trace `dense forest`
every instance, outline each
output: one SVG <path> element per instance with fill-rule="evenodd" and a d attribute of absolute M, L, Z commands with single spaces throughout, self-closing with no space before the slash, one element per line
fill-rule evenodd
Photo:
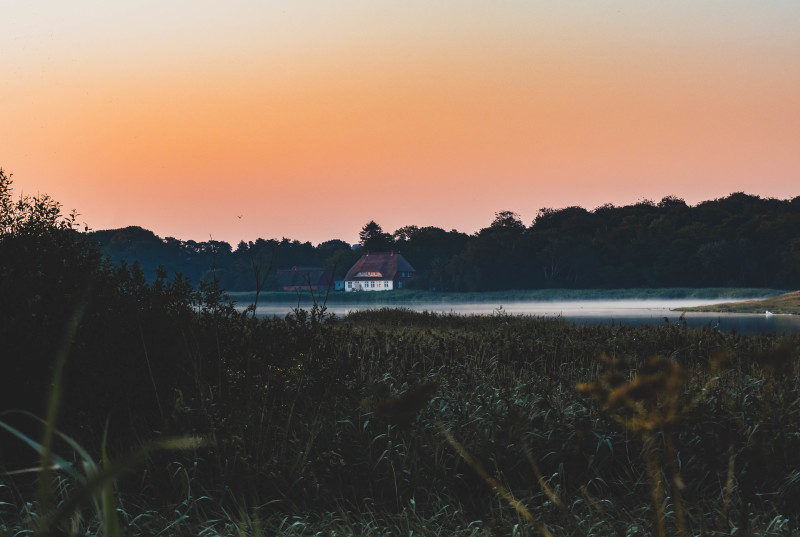
<path fill-rule="evenodd" d="M 232 291 L 255 290 L 257 279 L 267 276 L 264 289 L 276 288 L 276 281 L 267 272 L 299 266 L 323 266 L 340 279 L 361 254 L 364 243 L 375 249 L 400 251 L 421 275 L 412 287 L 445 291 L 474 291 L 551 288 L 681 287 L 747 287 L 800 288 L 800 196 L 790 200 L 769 199 L 737 192 L 727 197 L 691 206 L 671 195 L 656 203 L 646 200 L 627 206 L 603 205 L 592 210 L 576 207 L 541 210 L 529 227 L 513 211 L 498 212 L 489 226 L 472 235 L 433 227 L 405 226 L 389 234 L 372 221 L 363 228 L 361 244 L 353 246 L 341 240 L 330 240 L 317 245 L 288 239 L 261 239 L 232 246 L 224 241 L 195 242 L 161 237 L 139 227 L 90 232 L 113 262 L 138 263 L 150 282 L 161 264 L 169 274 L 179 272 L 194 282 L 211 279 L 213 271 L 223 288 Z"/>

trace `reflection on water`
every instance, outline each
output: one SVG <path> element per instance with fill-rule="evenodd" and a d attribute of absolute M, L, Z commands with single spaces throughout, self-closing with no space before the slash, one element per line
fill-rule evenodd
<path fill-rule="evenodd" d="M 652 325 L 678 322 L 682 312 L 674 311 L 677 307 L 688 307 L 714 303 L 714 300 L 691 299 L 658 300 L 559 301 L 537 302 L 484 303 L 454 303 L 450 304 L 430 303 L 348 305 L 328 304 L 327 312 L 342 316 L 352 311 L 375 309 L 383 307 L 400 307 L 418 311 L 445 313 L 490 315 L 501 311 L 512 315 L 530 315 L 540 317 L 560 317 L 570 322 L 588 324 Z M 756 334 L 764 332 L 800 332 L 800 315 L 790 315 L 738 314 L 687 312 L 684 318 L 688 326 L 694 328 L 711 327 L 725 332 L 734 331 L 744 334 Z M 298 305 L 271 303 L 257 307 L 257 316 L 284 316 Z M 310 304 L 301 306 L 309 310 Z M 716 302 L 731 302 L 727 299 Z"/>

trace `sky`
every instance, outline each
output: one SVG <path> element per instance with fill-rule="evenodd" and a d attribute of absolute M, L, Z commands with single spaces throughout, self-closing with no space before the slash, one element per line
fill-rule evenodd
<path fill-rule="evenodd" d="M 788 200 L 800 195 L 800 1 L 709 0 L 487 1 L 261 0 L 195 1 L 0 0 L 0 167 L 13 175 L 15 194 L 48 193 L 94 230 L 139 225 L 163 237 L 231 242 L 283 237 L 317 243 L 333 238 L 356 243 L 362 226 L 374 219 L 389 233 L 405 225 L 434 226 L 471 233 L 489 225 L 498 211 L 516 211 L 528 226 L 541 208 L 630 204 L 675 195 L 692 204 L 738 192 Z"/>

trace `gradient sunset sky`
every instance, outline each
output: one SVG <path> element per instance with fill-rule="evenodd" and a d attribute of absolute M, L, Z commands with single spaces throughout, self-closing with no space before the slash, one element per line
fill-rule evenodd
<path fill-rule="evenodd" d="M 316 243 L 337 237 L 353 244 L 361 227 L 373 218 L 389 232 L 406 225 L 431 225 L 471 233 L 489 224 L 498 210 L 515 210 L 528 225 L 541 207 L 622 205 L 675 194 L 692 204 L 738 191 L 783 199 L 800 196 L 800 1 L 629 1 L 266 1 L 0 1 L 0 167 L 14 175 L 15 193 L 48 193 L 95 230 L 140 225 L 166 238 L 231 241 L 286 237 Z"/>

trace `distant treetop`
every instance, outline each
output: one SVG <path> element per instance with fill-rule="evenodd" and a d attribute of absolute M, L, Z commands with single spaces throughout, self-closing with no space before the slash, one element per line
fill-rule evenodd
<path fill-rule="evenodd" d="M 392 235 L 384 232 L 381 226 L 374 221 L 369 221 L 362 229 L 359 235 L 361 245 L 368 250 L 377 252 L 382 251 L 390 251 L 393 247 Z"/>

